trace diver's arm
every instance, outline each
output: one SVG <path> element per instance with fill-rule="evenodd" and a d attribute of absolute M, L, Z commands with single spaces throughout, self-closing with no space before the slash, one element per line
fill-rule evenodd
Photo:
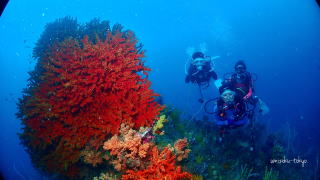
<path fill-rule="evenodd" d="M 251 87 L 250 86 L 248 93 L 242 98 L 245 100 L 249 99 L 252 95 L 253 91 Z"/>
<path fill-rule="evenodd" d="M 188 73 L 187 71 L 185 81 L 187 83 L 189 83 L 191 79 L 191 77 L 193 74 L 195 70 L 195 69 L 194 65 L 191 64 L 188 69 Z"/>
<path fill-rule="evenodd" d="M 248 86 L 249 88 L 248 93 L 242 98 L 245 100 L 249 99 L 252 95 L 254 90 L 253 87 L 253 81 L 250 73 L 248 72 L 247 71 L 248 82 Z"/>

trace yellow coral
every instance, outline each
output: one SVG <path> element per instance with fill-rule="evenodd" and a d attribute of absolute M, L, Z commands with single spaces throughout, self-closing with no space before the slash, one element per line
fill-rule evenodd
<path fill-rule="evenodd" d="M 160 130 L 164 127 L 164 123 L 169 121 L 167 120 L 165 115 L 161 115 L 156 123 L 153 127 L 153 134 L 158 134 L 163 135 L 164 133 L 165 132 Z"/>
<path fill-rule="evenodd" d="M 191 180 L 203 180 L 203 176 L 199 175 L 192 175 Z"/>

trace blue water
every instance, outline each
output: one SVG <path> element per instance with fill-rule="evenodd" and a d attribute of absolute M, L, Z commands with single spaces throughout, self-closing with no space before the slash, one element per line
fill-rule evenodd
<path fill-rule="evenodd" d="M 67 15 L 77 18 L 79 22 L 86 22 L 96 17 L 102 20 L 109 20 L 112 24 L 119 23 L 134 31 L 139 40 L 147 51 L 146 56 L 147 65 L 152 68 L 150 75 L 153 89 L 162 95 L 166 104 L 173 105 L 183 111 L 184 115 L 200 118 L 204 113 L 198 100 L 200 95 L 196 86 L 184 83 L 185 71 L 185 64 L 188 58 L 185 50 L 189 47 L 199 48 L 200 44 L 205 44 L 207 49 L 206 54 L 221 57 L 215 61 L 215 69 L 219 77 L 223 77 L 224 73 L 232 72 L 234 63 L 240 59 L 244 59 L 248 66 L 248 70 L 257 74 L 258 78 L 255 84 L 256 94 L 268 104 L 270 112 L 264 119 L 268 124 L 269 131 L 294 129 L 297 133 L 295 144 L 301 152 L 311 152 L 316 155 L 320 148 L 319 132 L 320 94 L 320 9 L 314 0 L 262 0 L 258 1 L 248 0 L 239 1 L 235 0 L 224 1 L 212 0 L 159 0 L 155 1 L 141 0 L 68 0 L 43 1 L 37 0 L 11 0 L 0 19 L 0 66 L 1 70 L 0 107 L 0 143 L 0 170 L 6 179 L 45 179 L 32 166 L 27 154 L 19 143 L 17 134 L 20 130 L 20 122 L 14 115 L 17 111 L 16 105 L 17 99 L 22 96 L 21 92 L 26 86 L 29 72 L 33 69 L 35 62 L 32 58 L 32 49 L 43 31 L 45 24 Z M 218 96 L 218 91 L 212 84 L 204 93 L 206 100 Z M 315 161 L 315 157 L 309 161 Z"/>

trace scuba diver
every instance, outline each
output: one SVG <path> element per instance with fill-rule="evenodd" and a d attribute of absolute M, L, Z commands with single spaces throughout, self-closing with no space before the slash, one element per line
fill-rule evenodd
<path fill-rule="evenodd" d="M 248 119 L 246 115 L 246 107 L 244 103 L 239 96 L 236 95 L 236 92 L 230 89 L 224 89 L 224 90 L 221 94 L 220 98 L 218 98 L 215 108 L 215 114 L 216 124 L 221 127 L 228 128 L 234 128 L 242 126 L 248 123 Z"/>
<path fill-rule="evenodd" d="M 250 116 L 250 111 L 248 111 L 247 105 L 244 100 L 243 102 L 243 97 L 238 95 L 237 95 L 235 91 L 231 89 L 225 88 L 222 92 L 219 98 L 217 99 L 216 104 L 214 108 L 214 115 L 215 123 L 219 128 L 219 132 L 218 143 L 223 143 L 224 137 L 227 130 L 233 129 L 248 125 L 249 123 L 251 129 L 249 143 L 250 141 L 250 151 L 254 151 L 254 144 L 255 146 L 254 137 L 254 131 L 253 116 Z"/>
<path fill-rule="evenodd" d="M 219 142 L 222 142 L 224 134 L 226 129 L 234 128 L 242 126 L 249 124 L 251 129 L 250 147 L 250 151 L 253 151 L 254 143 L 254 136 L 253 132 L 254 128 L 254 114 L 258 98 L 252 95 L 254 90 L 253 87 L 253 82 L 251 74 L 247 70 L 246 65 L 243 60 L 239 60 L 234 67 L 235 71 L 230 78 L 224 80 L 219 88 L 219 91 L 221 95 L 221 99 L 224 101 L 223 105 L 221 106 L 219 102 L 222 100 L 217 100 L 216 123 L 220 128 L 220 133 Z M 226 111 L 221 114 L 221 107 L 225 107 L 229 111 Z M 230 90 L 232 92 L 228 99 L 224 97 L 226 93 L 230 94 Z M 224 104 L 232 104 L 227 106 L 224 105 Z"/>
<path fill-rule="evenodd" d="M 185 82 L 187 83 L 191 82 L 192 83 L 198 84 L 201 96 L 199 100 L 199 102 L 203 103 L 203 97 L 201 89 L 203 87 L 208 87 L 211 79 L 217 80 L 217 75 L 213 69 L 212 60 L 213 59 L 209 56 L 205 56 L 204 53 L 200 52 L 197 52 L 193 53 L 190 65 L 188 71 L 187 70 L 186 75 Z"/>
<path fill-rule="evenodd" d="M 190 82 L 199 84 L 200 85 L 204 85 L 208 86 L 209 84 L 210 78 L 212 78 L 215 80 L 217 79 L 217 75 L 213 69 L 211 65 L 211 60 L 209 56 L 205 57 L 205 55 L 201 52 L 195 52 L 192 56 L 192 61 L 189 67 L 188 72 L 185 79 L 185 82 L 188 83 Z"/>
<path fill-rule="evenodd" d="M 245 101 L 253 98 L 252 95 L 254 90 L 253 88 L 253 84 L 252 77 L 250 72 L 247 72 L 247 69 L 245 64 L 244 61 L 240 60 L 235 64 L 234 69 L 235 67 L 235 73 L 233 73 L 229 79 L 227 79 L 222 82 L 222 86 L 219 88 L 220 94 L 223 89 L 228 88 L 234 89 L 237 95 L 239 96 Z"/>
<path fill-rule="evenodd" d="M 252 73 L 248 72 L 247 69 L 246 65 L 243 60 L 240 60 L 235 64 L 234 69 L 235 67 L 235 71 L 231 76 L 231 77 L 222 81 L 221 85 L 219 88 L 219 92 L 222 93 L 222 92 L 226 87 L 235 91 L 238 97 L 241 97 L 241 100 L 245 102 L 248 108 L 250 105 L 252 110 L 251 109 L 249 116 L 253 116 L 254 111 L 256 107 L 259 108 L 259 112 L 263 115 L 267 114 L 269 112 L 269 108 L 267 106 L 261 99 L 254 95 L 253 96 L 254 91 L 252 75 Z M 249 118 L 252 119 L 252 117 Z"/>
<path fill-rule="evenodd" d="M 227 129 L 232 129 L 248 125 L 251 130 L 250 135 L 250 151 L 254 151 L 254 139 L 255 117 L 256 107 L 258 107 L 259 111 L 262 115 L 266 114 L 269 110 L 265 103 L 260 99 L 256 96 L 253 96 L 254 89 L 253 86 L 253 82 L 251 73 L 247 71 L 246 64 L 241 59 L 234 65 L 235 71 L 230 78 L 224 80 L 219 87 L 220 97 L 218 98 L 207 101 L 205 105 L 205 111 L 210 114 L 214 114 L 215 123 L 220 129 L 218 141 L 220 144 L 223 140 L 224 135 Z M 209 113 L 207 106 L 210 102 L 214 102 L 214 108 L 210 109 L 214 111 Z"/>

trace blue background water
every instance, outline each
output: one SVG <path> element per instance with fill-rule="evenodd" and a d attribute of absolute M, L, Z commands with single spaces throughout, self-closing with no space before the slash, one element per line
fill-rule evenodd
<path fill-rule="evenodd" d="M 201 118 L 203 113 L 198 102 L 199 94 L 196 86 L 184 83 L 185 65 L 187 58 L 186 49 L 191 46 L 198 48 L 200 44 L 205 43 L 207 48 L 207 54 L 213 56 L 221 56 L 214 64 L 219 77 L 228 72 L 232 72 L 234 63 L 239 59 L 244 59 L 250 71 L 255 72 L 259 79 L 255 82 L 256 94 L 266 102 L 271 110 L 265 120 L 269 125 L 269 130 L 288 130 L 288 125 L 297 132 L 295 144 L 300 147 L 301 152 L 319 152 L 319 142 L 320 84 L 320 9 L 313 0 L 263 0 L 259 1 L 247 0 L 240 1 L 234 0 L 225 1 L 211 0 L 160 0 L 156 1 L 140 0 L 93 0 L 89 1 L 81 0 L 30 1 L 11 0 L 8 5 L 0 20 L 0 75 L 1 79 L 0 98 L 0 143 L 0 169 L 6 179 L 44 179 L 33 168 L 27 155 L 20 144 L 17 135 L 20 130 L 20 121 L 15 116 L 17 98 L 21 97 L 21 90 L 26 87 L 28 76 L 27 72 L 33 69 L 35 62 L 32 58 L 32 49 L 44 28 L 45 24 L 67 15 L 78 18 L 79 22 L 84 23 L 95 17 L 105 20 L 110 20 L 112 24 L 117 22 L 134 31 L 146 50 L 147 65 L 153 69 L 150 75 L 155 91 L 161 94 L 164 98 L 165 103 L 173 105 L 182 110 L 184 114 Z M 204 92 L 206 99 L 218 96 L 218 92 L 213 85 Z M 315 161 L 315 156 L 311 161 Z"/>

